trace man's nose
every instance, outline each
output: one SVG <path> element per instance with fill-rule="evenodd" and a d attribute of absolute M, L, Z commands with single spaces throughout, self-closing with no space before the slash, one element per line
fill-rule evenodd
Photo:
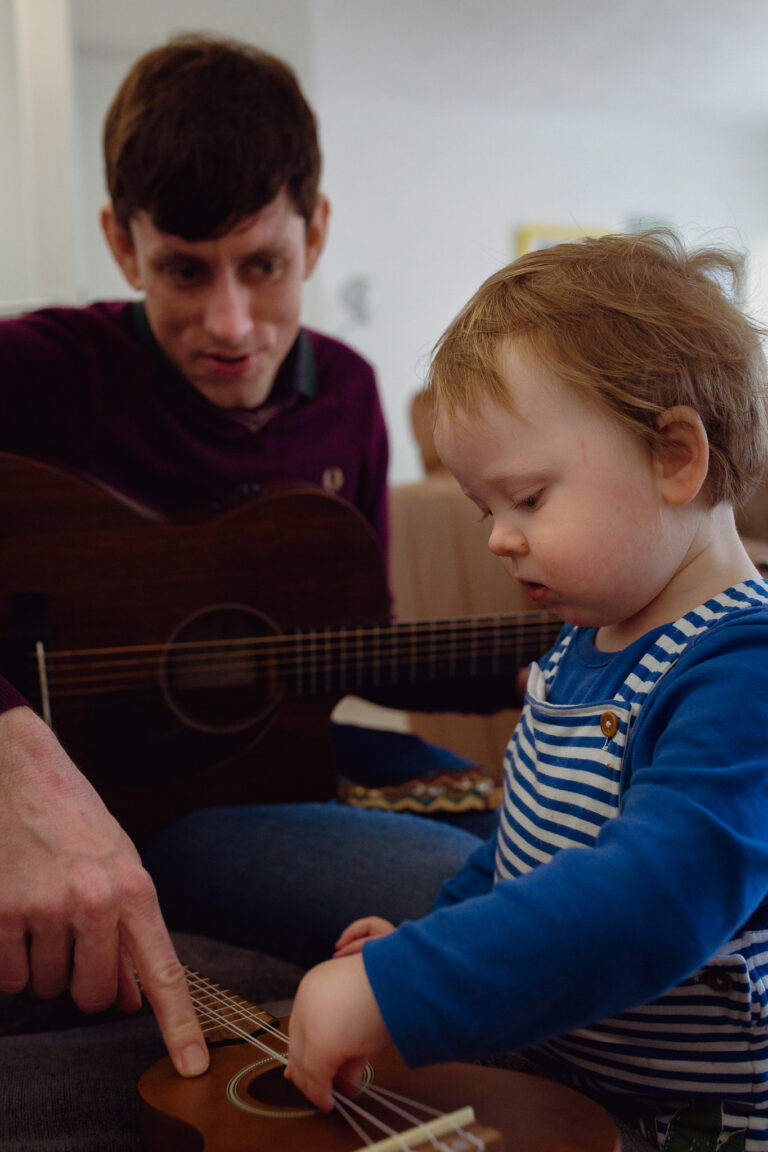
<path fill-rule="evenodd" d="M 225 273 L 219 276 L 211 286 L 205 309 L 205 327 L 209 334 L 224 344 L 238 345 L 249 333 L 253 325 L 250 307 L 250 294 L 246 286 L 240 284 L 234 276 Z"/>

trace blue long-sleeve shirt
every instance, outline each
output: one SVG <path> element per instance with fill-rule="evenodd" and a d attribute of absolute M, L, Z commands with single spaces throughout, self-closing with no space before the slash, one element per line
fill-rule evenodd
<path fill-rule="evenodd" d="M 557 849 L 548 861 L 516 877 L 494 881 L 498 860 L 495 838 L 478 849 L 458 876 L 446 884 L 432 913 L 418 922 L 406 922 L 393 935 L 367 942 L 363 952 L 368 977 L 392 1039 L 409 1064 L 418 1064 L 528 1047 L 653 1001 L 698 970 L 747 924 L 760 928 L 768 922 L 764 901 L 768 887 L 768 609 L 758 606 L 734 612 L 696 636 L 648 695 L 635 722 L 621 767 L 617 812 L 602 822 L 593 844 Z M 596 651 L 591 630 L 575 629 L 550 685 L 548 702 L 555 705 L 576 701 L 600 710 L 632 673 L 641 656 L 665 629 L 659 629 L 617 654 Z M 766 586 L 755 581 L 758 597 Z"/>

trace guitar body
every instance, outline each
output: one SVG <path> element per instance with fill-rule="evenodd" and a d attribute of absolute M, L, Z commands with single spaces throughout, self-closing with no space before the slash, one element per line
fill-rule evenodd
<path fill-rule="evenodd" d="M 320 1114 L 282 1077 L 282 1065 L 243 1043 L 211 1050 L 212 1064 L 205 1076 L 193 1080 L 179 1078 L 167 1057 L 151 1067 L 138 1082 L 142 1103 L 142 1139 L 145 1152 L 278 1152 L 355 1152 L 363 1143 L 337 1112 Z M 462 1064 L 445 1064 L 409 1070 L 393 1048 L 374 1060 L 373 1083 L 446 1113 L 469 1104 L 480 1123 L 501 1133 L 506 1152 L 619 1152 L 619 1138 L 610 1117 L 598 1104 L 563 1086 L 545 1079 L 500 1069 Z M 393 1123 L 391 1113 L 380 1112 L 365 1092 L 357 1098 L 370 1111 Z"/>
<path fill-rule="evenodd" d="M 149 516 L 93 484 L 37 462 L 0 454 L 0 633 L 6 640 L 2 670 L 37 706 L 38 668 L 29 660 L 36 639 L 44 641 L 46 652 L 90 649 L 174 651 L 173 646 L 253 627 L 267 635 L 309 628 L 384 622 L 389 614 L 387 580 L 379 544 L 365 519 L 352 506 L 309 487 L 292 486 L 263 493 L 205 520 L 174 524 Z M 140 682 L 130 661 L 122 674 L 119 660 L 104 673 L 96 660 L 88 673 L 68 674 L 66 658 L 48 672 L 52 725 L 58 737 L 132 836 L 140 840 L 183 812 L 204 805 L 323 799 L 335 794 L 335 771 L 328 720 L 341 691 L 286 698 L 279 673 L 255 686 L 251 675 L 224 675 L 214 701 L 206 683 L 175 683 L 162 663 Z"/>

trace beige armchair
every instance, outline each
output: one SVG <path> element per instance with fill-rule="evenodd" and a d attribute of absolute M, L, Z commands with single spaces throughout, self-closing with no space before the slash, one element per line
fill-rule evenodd
<path fill-rule="evenodd" d="M 501 565 L 486 547 L 488 527 L 448 473 L 435 471 L 418 483 L 394 486 L 391 492 L 391 549 L 390 578 L 394 601 L 394 614 L 397 619 L 424 619 L 539 609 L 505 573 Z M 519 713 L 511 710 L 487 716 L 446 713 L 410 713 L 407 726 L 423 738 L 480 763 L 492 766 L 501 765 L 505 748 Z"/>

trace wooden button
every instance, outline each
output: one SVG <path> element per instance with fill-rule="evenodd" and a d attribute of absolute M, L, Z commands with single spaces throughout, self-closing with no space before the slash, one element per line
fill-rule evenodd
<path fill-rule="evenodd" d="M 725 993 L 732 991 L 733 987 L 733 978 L 728 972 L 718 968 L 707 970 L 704 974 L 703 979 L 705 984 L 714 991 Z"/>
<path fill-rule="evenodd" d="M 612 711 L 605 711 L 600 718 L 600 724 L 601 730 L 606 737 L 612 737 L 617 733 L 619 726 L 619 722 L 617 717 Z"/>

